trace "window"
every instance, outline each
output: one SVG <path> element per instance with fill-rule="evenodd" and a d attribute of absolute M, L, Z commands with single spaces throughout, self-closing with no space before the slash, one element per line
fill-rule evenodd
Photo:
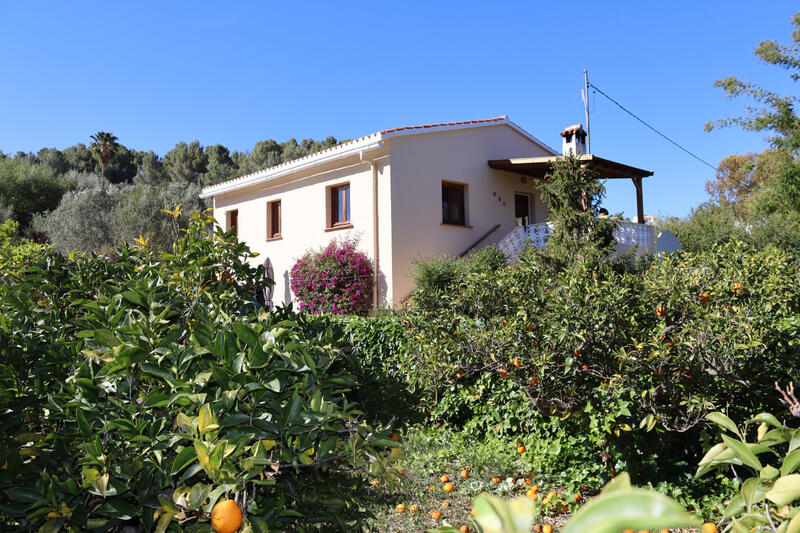
<path fill-rule="evenodd" d="M 233 234 L 238 237 L 238 210 L 232 210 L 227 212 L 227 226 L 226 230 L 228 231 L 233 230 Z"/>
<path fill-rule="evenodd" d="M 349 183 L 328 187 L 328 229 L 334 229 L 340 227 L 350 227 L 350 187 Z"/>
<path fill-rule="evenodd" d="M 274 240 L 281 239 L 282 235 L 281 208 L 281 201 L 280 200 L 272 201 L 267 203 L 267 240 Z"/>
<path fill-rule="evenodd" d="M 466 185 L 447 182 L 442 182 L 442 223 L 447 224 L 466 225 L 465 206 L 465 195 Z"/>

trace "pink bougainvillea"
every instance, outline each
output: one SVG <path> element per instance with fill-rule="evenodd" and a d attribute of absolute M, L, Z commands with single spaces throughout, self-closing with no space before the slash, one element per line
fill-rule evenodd
<path fill-rule="evenodd" d="M 333 240 L 322 250 L 307 252 L 291 269 L 291 289 L 298 303 L 299 309 L 314 313 L 357 314 L 367 314 L 372 302 L 373 270 L 372 262 L 367 256 L 356 249 L 358 243 L 351 240 L 339 241 Z"/>

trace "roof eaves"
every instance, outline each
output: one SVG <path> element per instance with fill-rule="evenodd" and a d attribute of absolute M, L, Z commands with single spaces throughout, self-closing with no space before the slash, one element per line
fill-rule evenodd
<path fill-rule="evenodd" d="M 382 134 L 374 133 L 369 135 L 290 161 L 211 186 L 203 188 L 199 198 L 208 198 L 220 194 L 237 190 L 260 183 L 322 163 L 348 156 L 363 150 L 382 146 Z"/>

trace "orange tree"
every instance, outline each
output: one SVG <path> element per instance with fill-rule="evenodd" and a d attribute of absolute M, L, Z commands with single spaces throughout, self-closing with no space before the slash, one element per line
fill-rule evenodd
<path fill-rule="evenodd" d="M 712 438 L 702 434 L 705 414 L 714 408 L 749 414 L 775 406 L 772 381 L 797 375 L 800 365 L 796 355 L 800 305 L 798 265 L 792 255 L 771 247 L 760 250 L 735 242 L 699 253 L 678 253 L 659 261 L 605 260 L 603 240 L 581 238 L 596 231 L 585 214 L 576 219 L 587 218 L 585 232 L 573 231 L 558 243 L 571 242 L 572 249 L 529 250 L 515 264 L 488 272 L 467 268 L 432 299 L 420 294 L 410 315 L 412 344 L 404 371 L 416 386 L 426 388 L 431 417 L 477 433 L 500 432 L 517 436 L 529 435 L 528 456 L 543 470 L 564 470 L 567 461 L 587 475 L 606 476 L 622 469 L 653 478 L 667 476 L 657 468 L 686 472 L 681 465 L 697 459 L 693 443 Z M 573 195 L 582 191 L 572 186 Z"/>
<path fill-rule="evenodd" d="M 171 252 L 151 253 L 143 240 L 134 248 L 121 248 L 112 257 L 49 255 L 0 286 L 0 401 L 4 415 L 0 424 L 0 524 L 22 530 L 102 531 L 129 525 L 148 531 L 209 531 L 209 513 L 218 500 L 229 498 L 240 503 L 249 530 L 360 527 L 363 511 L 361 488 L 371 476 L 393 477 L 387 451 L 398 444 L 388 438 L 389 428 L 373 428 L 363 421 L 347 397 L 355 379 L 343 370 L 333 336 L 311 333 L 314 317 L 298 317 L 282 309 L 275 313 L 259 312 L 252 303 L 253 289 L 265 282 L 262 269 L 248 266 L 249 251 L 231 235 L 212 229 L 210 217 L 198 214 Z"/>

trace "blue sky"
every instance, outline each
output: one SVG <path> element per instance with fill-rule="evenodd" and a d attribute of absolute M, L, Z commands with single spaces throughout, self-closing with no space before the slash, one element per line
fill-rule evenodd
<path fill-rule="evenodd" d="M 746 100 L 727 101 L 712 82 L 731 73 L 786 94 L 799 89 L 782 70 L 760 64 L 752 53 L 760 40 L 789 41 L 791 15 L 799 9 L 796 2 L 404 2 L 9 2 L 0 0 L 0 58 L 2 62 L 0 148 L 5 154 L 86 143 L 96 130 L 112 131 L 128 147 L 165 153 L 182 139 L 246 150 L 262 139 L 349 138 L 396 126 L 492 117 L 504 114 L 549 145 L 560 148 L 560 129 L 584 119 L 580 95 L 585 67 L 593 83 L 668 135 L 714 165 L 727 155 L 764 150 L 764 135 L 731 129 L 704 133 L 704 122 L 740 113 Z M 714 172 L 655 135 L 598 94 L 591 96 L 592 151 L 598 155 L 656 171 L 644 184 L 646 213 L 682 216 L 707 199 L 703 184 Z M 606 204 L 611 211 L 635 215 L 634 188 L 628 181 L 609 183 Z"/>

